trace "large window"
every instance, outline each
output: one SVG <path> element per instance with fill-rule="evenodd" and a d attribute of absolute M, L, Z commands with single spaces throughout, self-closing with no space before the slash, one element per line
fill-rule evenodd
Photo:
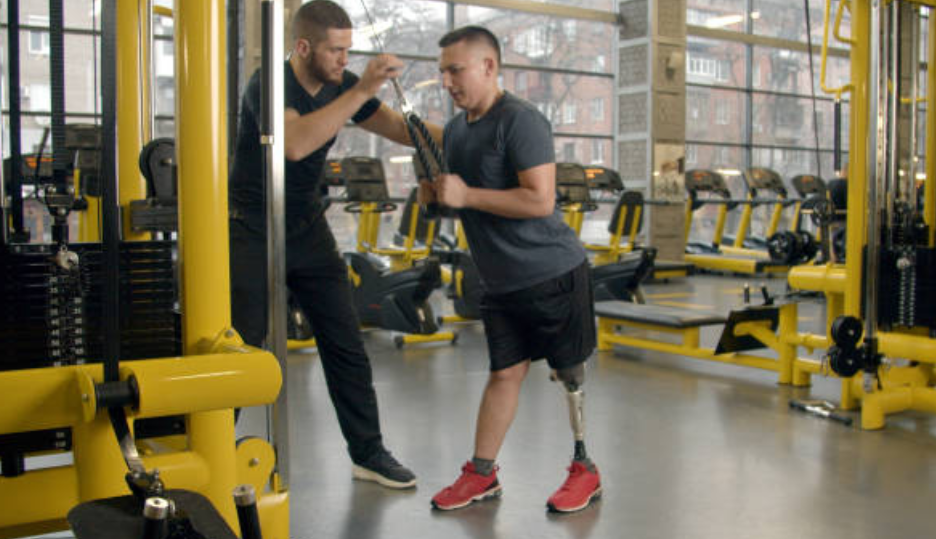
<path fill-rule="evenodd" d="M 807 37 L 806 13 L 803 3 L 783 0 L 688 0 L 687 22 L 690 26 L 687 47 L 687 149 L 695 168 L 727 167 L 732 171 L 751 166 L 768 166 L 781 172 L 787 181 L 792 174 L 819 173 L 828 179 L 834 175 L 831 165 L 833 130 L 833 98 L 821 90 L 819 76 L 824 0 L 810 0 L 810 23 L 814 53 L 811 66 L 809 54 L 802 49 Z M 838 87 L 850 82 L 848 59 L 829 54 L 825 84 L 829 87 Z M 722 31 L 723 39 L 693 36 L 693 26 Z M 843 106 L 842 140 L 847 149 L 847 101 Z M 756 44 L 758 35 L 772 40 L 762 45 Z M 842 30 L 845 35 L 850 33 L 847 16 Z M 735 157 L 736 162 L 725 162 L 728 155 Z M 812 160 L 802 157 L 812 152 Z M 819 158 L 814 157 L 818 143 Z M 755 36 L 748 40 L 744 34 Z"/>
<path fill-rule="evenodd" d="M 447 93 L 442 89 L 437 65 L 438 41 L 449 29 L 468 24 L 481 24 L 491 29 L 500 39 L 503 51 L 502 87 L 539 107 L 554 125 L 556 158 L 613 165 L 614 106 L 612 69 L 616 31 L 612 24 L 596 22 L 588 18 L 562 17 L 524 11 L 528 6 L 520 5 L 515 9 L 484 7 L 443 0 L 390 0 L 366 3 L 373 21 L 369 20 L 360 1 L 337 0 L 351 15 L 355 28 L 350 70 L 359 71 L 379 49 L 402 56 L 407 67 L 399 80 L 409 102 L 425 120 L 442 124 L 456 112 Z M 99 121 L 101 109 L 100 94 L 100 58 L 95 53 L 100 44 L 101 2 L 93 0 L 68 0 L 65 4 L 66 102 L 67 122 Z M 48 1 L 21 2 L 21 63 L 23 123 L 23 152 L 36 151 L 44 128 L 50 124 L 49 27 Z M 173 137 L 175 121 L 173 19 L 158 15 L 153 20 L 155 39 L 153 50 L 154 136 Z M 331 156 L 368 155 L 382 158 L 393 196 L 405 196 L 415 183 L 412 166 L 412 151 L 356 128 L 342 130 Z M 551 4 L 616 13 L 617 0 L 542 0 L 547 12 Z M 394 106 L 397 97 L 388 85 L 378 97 Z M 4 129 L 8 129 L 8 102 L 3 103 Z M 173 0 L 155 0 L 156 6 L 172 8 Z M 0 35 L 0 48 L 6 49 L 5 35 Z M 5 23 L 6 9 L 1 9 L 0 22 Z M 8 154 L 8 137 L 4 138 L 4 154 Z M 6 73 L 0 72 L 6 87 Z M 256 51 L 244 51 L 246 57 Z"/>

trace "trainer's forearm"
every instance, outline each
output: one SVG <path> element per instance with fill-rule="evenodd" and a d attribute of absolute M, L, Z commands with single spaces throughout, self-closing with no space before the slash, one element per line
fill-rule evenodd
<path fill-rule="evenodd" d="M 367 101 L 369 97 L 366 93 L 352 88 L 342 94 L 326 106 L 313 112 L 287 119 L 284 126 L 285 148 L 285 158 L 291 161 L 297 161 L 303 159 L 320 148 L 329 140 L 334 137 L 347 122 Z"/>

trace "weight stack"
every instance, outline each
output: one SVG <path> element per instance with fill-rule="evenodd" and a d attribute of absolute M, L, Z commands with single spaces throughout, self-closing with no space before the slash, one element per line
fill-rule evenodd
<path fill-rule="evenodd" d="M 78 254 L 78 270 L 64 270 L 52 260 L 58 246 L 29 244 L 0 246 L 0 339 L 6 350 L 0 357 L 0 371 L 100 362 L 103 351 L 102 247 L 99 243 L 71 244 L 68 249 Z M 123 242 L 120 247 L 120 285 L 121 307 L 120 334 L 122 360 L 181 356 L 181 321 L 178 311 L 173 259 L 174 242 L 169 241 Z"/>

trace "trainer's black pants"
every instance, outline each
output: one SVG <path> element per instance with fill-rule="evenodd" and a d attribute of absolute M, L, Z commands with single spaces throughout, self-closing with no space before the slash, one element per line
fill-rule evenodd
<path fill-rule="evenodd" d="M 359 464 L 382 447 L 377 403 L 369 360 L 361 340 L 358 317 L 354 309 L 348 272 L 324 215 L 318 215 L 299 222 L 288 224 L 286 242 L 287 287 L 299 304 L 312 325 L 328 388 L 352 460 Z M 235 212 L 230 221 L 230 258 L 233 326 L 249 345 L 260 346 L 264 340 L 267 324 L 267 312 L 265 228 L 261 216 L 246 216 Z"/>

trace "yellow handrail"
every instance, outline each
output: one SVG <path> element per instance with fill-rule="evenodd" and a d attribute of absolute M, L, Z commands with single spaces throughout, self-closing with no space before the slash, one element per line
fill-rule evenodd
<path fill-rule="evenodd" d="M 830 24 L 831 4 L 832 0 L 826 0 L 824 15 L 824 23 L 823 38 L 821 50 L 820 85 L 824 93 L 835 94 L 836 100 L 840 100 L 843 93 L 852 91 L 854 87 L 851 83 L 835 88 L 831 88 L 826 85 L 826 71 L 828 51 L 828 37 Z M 840 0 L 834 23 L 834 32 L 836 39 L 844 43 L 852 45 L 856 42 L 852 39 L 840 35 L 840 28 L 844 12 L 844 7 L 848 5 L 848 0 Z"/>

